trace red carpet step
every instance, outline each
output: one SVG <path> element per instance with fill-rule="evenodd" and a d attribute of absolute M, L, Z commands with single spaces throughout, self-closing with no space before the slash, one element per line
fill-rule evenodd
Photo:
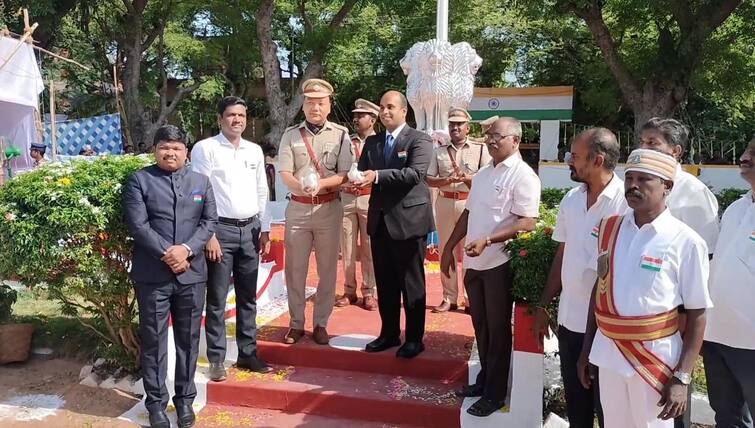
<path fill-rule="evenodd" d="M 473 338 L 473 330 L 469 316 L 460 311 L 433 314 L 428 307 L 426 323 L 425 352 L 411 360 L 395 358 L 396 347 L 380 353 L 364 353 L 359 346 L 343 349 L 315 344 L 311 338 L 312 302 L 308 302 L 306 310 L 306 336 L 294 346 L 281 343 L 289 324 L 288 313 L 267 323 L 258 330 L 258 354 L 277 369 L 274 373 L 265 375 L 230 369 L 227 382 L 207 384 L 208 407 L 200 412 L 197 426 L 202 427 L 350 427 L 459 427 L 461 401 L 452 392 L 466 382 L 468 377 L 468 364 Z M 379 312 L 365 310 L 357 305 L 334 309 L 327 328 L 334 346 L 346 337 L 357 343 L 369 341 L 369 336 L 377 336 L 380 329 Z M 431 273 L 427 275 L 428 305 L 439 304 L 442 298 L 439 275 Z M 311 286 L 317 286 L 317 276 L 311 268 L 307 283 Z M 338 284 L 343 284 L 339 267 Z"/>
<path fill-rule="evenodd" d="M 292 414 L 306 414 L 357 420 L 410 425 L 421 427 L 457 427 L 459 423 L 459 409 L 462 402 L 454 396 L 453 389 L 459 387 L 460 383 L 448 384 L 434 380 L 358 372 L 307 367 L 279 367 L 272 374 L 262 375 L 230 369 L 228 381 L 212 385 L 208 392 L 209 401 L 214 404 L 277 410 Z"/>
<path fill-rule="evenodd" d="M 303 413 L 288 413 L 280 411 L 264 409 L 233 407 L 211 405 L 203 409 L 197 419 L 196 428 L 269 428 L 292 427 L 324 428 L 418 428 L 405 424 L 388 424 L 380 422 L 370 422 L 359 420 L 327 417 Z"/>

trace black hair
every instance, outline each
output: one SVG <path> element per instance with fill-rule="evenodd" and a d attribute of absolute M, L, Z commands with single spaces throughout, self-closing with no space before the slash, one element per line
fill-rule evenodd
<path fill-rule="evenodd" d="M 689 141 L 689 128 L 681 122 L 671 118 L 665 118 L 653 117 L 646 122 L 642 127 L 642 130 L 656 130 L 660 132 L 667 143 L 673 147 L 679 145 L 682 149 L 682 154 L 686 153 Z"/>
<path fill-rule="evenodd" d="M 241 105 L 247 108 L 247 104 L 242 98 L 234 96 L 226 96 L 219 101 L 217 107 L 218 115 L 222 117 L 226 109 L 229 107 L 237 105 Z"/>
<path fill-rule="evenodd" d="M 154 143 L 155 147 L 161 142 L 179 142 L 185 145 L 187 144 L 186 133 L 180 128 L 176 126 L 172 125 L 164 125 L 159 128 L 155 133 L 154 138 Z"/>
<path fill-rule="evenodd" d="M 604 167 L 608 170 L 613 171 L 617 165 L 620 154 L 620 145 L 614 133 L 606 128 L 598 127 L 590 130 L 588 141 L 589 155 L 592 159 L 599 155 L 604 156 Z"/>

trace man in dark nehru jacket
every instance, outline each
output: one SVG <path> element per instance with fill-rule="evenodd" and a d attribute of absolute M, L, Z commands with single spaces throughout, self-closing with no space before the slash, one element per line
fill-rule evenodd
<path fill-rule="evenodd" d="M 134 241 L 131 276 L 135 283 L 139 310 L 142 367 L 146 406 L 151 427 L 170 428 L 170 422 L 165 412 L 169 397 L 165 382 L 167 370 L 168 319 L 172 319 L 176 352 L 175 393 L 173 400 L 178 415 L 178 427 L 187 428 L 194 425 L 195 419 L 192 404 L 197 392 L 194 380 L 199 347 L 200 323 L 204 304 L 207 267 L 203 249 L 214 232 L 217 221 L 216 207 L 211 185 L 208 178 L 185 167 L 187 155 L 186 134 L 178 127 L 167 125 L 158 129 L 154 138 L 156 164 L 135 172 L 128 181 L 123 196 L 126 223 Z"/>

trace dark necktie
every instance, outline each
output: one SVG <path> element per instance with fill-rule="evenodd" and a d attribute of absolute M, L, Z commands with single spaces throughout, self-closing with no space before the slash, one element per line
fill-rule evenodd
<path fill-rule="evenodd" d="M 386 139 L 383 153 L 385 161 L 387 162 L 390 158 L 393 151 L 394 141 L 394 137 L 390 134 L 386 134 Z"/>

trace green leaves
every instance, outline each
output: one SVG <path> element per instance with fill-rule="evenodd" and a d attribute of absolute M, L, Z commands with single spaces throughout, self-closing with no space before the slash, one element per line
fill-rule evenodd
<path fill-rule="evenodd" d="M 139 350 L 129 338 L 135 338 L 133 284 L 128 276 L 132 247 L 122 218 L 121 189 L 130 174 L 152 162 L 150 156 L 107 156 L 91 161 L 74 161 L 69 164 L 49 164 L 15 178 L 0 188 L 0 278 L 16 278 L 27 286 L 46 284 L 51 294 L 59 300 L 65 313 L 83 320 L 96 319 L 98 325 L 106 327 L 96 331 L 116 346 L 124 348 L 126 353 L 136 358 Z"/>

